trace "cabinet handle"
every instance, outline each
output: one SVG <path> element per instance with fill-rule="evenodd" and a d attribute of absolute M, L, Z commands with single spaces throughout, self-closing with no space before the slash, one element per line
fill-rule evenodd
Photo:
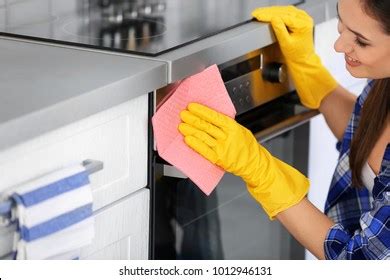
<path fill-rule="evenodd" d="M 89 159 L 82 161 L 82 165 L 86 168 L 86 172 L 90 175 L 94 173 L 98 172 L 101 170 L 103 170 L 104 166 L 103 162 L 101 161 Z"/>
<path fill-rule="evenodd" d="M 102 161 L 87 159 L 82 162 L 82 165 L 85 167 L 86 171 L 89 175 L 97 172 L 103 169 L 104 165 Z M 12 201 L 8 200 L 0 202 L 0 226 L 8 224 L 8 220 L 6 216 L 10 213 L 12 206 Z"/>

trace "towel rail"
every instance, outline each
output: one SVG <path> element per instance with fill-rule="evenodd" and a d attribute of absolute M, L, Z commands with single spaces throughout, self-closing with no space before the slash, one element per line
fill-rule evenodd
<path fill-rule="evenodd" d="M 86 169 L 86 173 L 91 174 L 97 172 L 103 169 L 103 162 L 96 160 L 87 159 L 82 162 L 83 165 Z M 3 221 L 1 221 L 5 218 L 1 216 L 9 215 L 10 212 L 12 207 L 12 202 L 9 200 L 5 201 L 0 202 L 0 224 L 1 225 Z"/>

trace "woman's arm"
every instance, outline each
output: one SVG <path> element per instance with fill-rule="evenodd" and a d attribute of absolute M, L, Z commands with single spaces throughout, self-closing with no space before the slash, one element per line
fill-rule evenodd
<path fill-rule="evenodd" d="M 335 223 L 331 220 L 319 210 L 305 197 L 297 204 L 278 214 L 276 217 L 295 238 L 314 255 L 319 259 L 325 259 L 324 245 L 325 237 L 330 229 Z M 323 99 L 319 108 L 332 132 L 338 140 L 342 140 L 344 133 L 352 114 L 357 97 L 341 86 L 339 86 Z"/>
<path fill-rule="evenodd" d="M 357 97 L 341 86 L 340 85 L 322 100 L 320 105 L 319 110 L 324 116 L 327 123 L 329 127 L 335 136 L 338 140 L 342 140 L 344 133 L 352 114 Z"/>
<path fill-rule="evenodd" d="M 326 235 L 329 230 L 334 224 L 328 217 L 321 212 L 306 198 L 304 198 L 297 204 L 278 214 L 276 217 L 293 236 L 306 248 L 319 259 L 325 259 L 324 247 L 324 243 Z"/>

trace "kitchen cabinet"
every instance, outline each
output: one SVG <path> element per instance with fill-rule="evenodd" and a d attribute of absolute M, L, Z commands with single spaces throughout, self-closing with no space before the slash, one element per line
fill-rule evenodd
<path fill-rule="evenodd" d="M 115 201 L 147 185 L 147 149 L 148 135 L 147 131 L 148 117 L 148 94 L 139 97 L 100 113 L 32 139 L 0 153 L 0 171 L 7 176 L 0 176 L 0 191 L 19 184 L 33 178 L 46 174 L 70 163 L 81 162 L 86 159 L 92 159 L 102 161 L 105 169 L 90 176 L 92 185 L 94 204 L 94 211 Z"/>
<path fill-rule="evenodd" d="M 80 259 L 108 259 L 112 260 L 119 259 L 148 259 L 149 225 L 149 190 L 144 188 L 94 213 L 94 218 L 95 236 L 92 243 L 81 250 Z M 0 259 L 9 259 L 12 248 L 13 232 L 16 228 L 4 228 L 0 229 Z"/>
<path fill-rule="evenodd" d="M 149 190 L 144 188 L 126 197 L 104 209 L 95 213 L 95 236 L 93 244 L 82 249 L 81 254 L 81 259 L 129 259 L 148 259 L 149 225 Z"/>
<path fill-rule="evenodd" d="M 46 174 L 72 163 L 80 163 L 87 159 L 100 160 L 104 165 L 104 169 L 90 176 L 93 199 L 93 208 L 96 219 L 95 238 L 92 244 L 82 250 L 82 257 L 91 259 L 136 258 L 147 258 L 149 239 L 149 191 L 147 187 L 148 153 L 148 131 L 149 93 L 166 85 L 167 73 L 166 63 L 114 53 L 25 41 L 15 38 L 0 37 L 0 135 L 0 193 L 21 183 Z M 11 253 L 13 228 L 0 228 L 0 257 L 5 257 Z"/>
<path fill-rule="evenodd" d="M 104 169 L 91 175 L 90 178 L 93 195 L 93 208 L 95 212 L 95 237 L 92 244 L 82 250 L 82 258 L 95 259 L 148 259 L 149 221 L 149 192 L 147 188 L 148 95 L 146 94 L 87 118 L 63 127 L 30 140 L 0 153 L 0 168 L 2 176 L 0 176 L 0 191 L 10 188 L 28 180 L 48 173 L 72 162 L 81 162 L 86 159 L 94 159 L 104 162 Z M 11 252 L 13 229 L 5 228 L 0 230 L 0 256 L 5 256 Z"/>

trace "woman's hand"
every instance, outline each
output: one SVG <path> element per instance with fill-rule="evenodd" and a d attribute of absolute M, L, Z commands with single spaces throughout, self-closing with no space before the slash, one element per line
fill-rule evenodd
<path fill-rule="evenodd" d="M 188 110 L 182 111 L 180 115 L 183 122 L 179 125 L 179 130 L 185 137 L 186 144 L 210 161 L 223 169 L 236 175 L 244 178 L 244 180 L 251 184 L 257 184 L 253 179 L 251 175 L 259 172 L 260 162 L 259 154 L 254 151 L 259 150 L 259 145 L 251 132 L 247 129 L 239 124 L 233 119 L 229 117 L 200 104 L 192 103 L 188 105 Z"/>
<path fill-rule="evenodd" d="M 272 7 L 260 8 L 254 10 L 251 15 L 259 21 L 270 22 L 285 58 L 290 61 L 294 61 L 298 62 L 306 59 L 306 58 L 314 53 L 313 34 L 313 19 L 304 11 L 292 6 L 276 6 Z"/>
<path fill-rule="evenodd" d="M 256 200 L 260 203 L 271 218 L 280 212 L 299 202 L 307 193 L 309 184 L 307 178 L 290 166 L 273 157 L 265 148 L 258 144 L 257 140 L 249 130 L 239 124 L 233 119 L 200 104 L 194 103 L 188 104 L 188 110 L 182 111 L 180 115 L 183 122 L 179 126 L 179 131 L 183 134 L 186 144 L 210 161 L 227 171 L 241 177 L 247 184 L 249 191 Z"/>
<path fill-rule="evenodd" d="M 272 26 L 292 77 L 301 101 L 306 107 L 313 108 L 319 108 L 322 99 L 335 89 L 338 85 L 336 81 L 322 64 L 320 58 L 315 52 L 313 40 L 313 19 L 304 11 L 292 6 L 275 6 L 273 7 L 259 8 L 252 11 L 252 16 L 260 21 L 266 22 L 270 22 Z"/>

